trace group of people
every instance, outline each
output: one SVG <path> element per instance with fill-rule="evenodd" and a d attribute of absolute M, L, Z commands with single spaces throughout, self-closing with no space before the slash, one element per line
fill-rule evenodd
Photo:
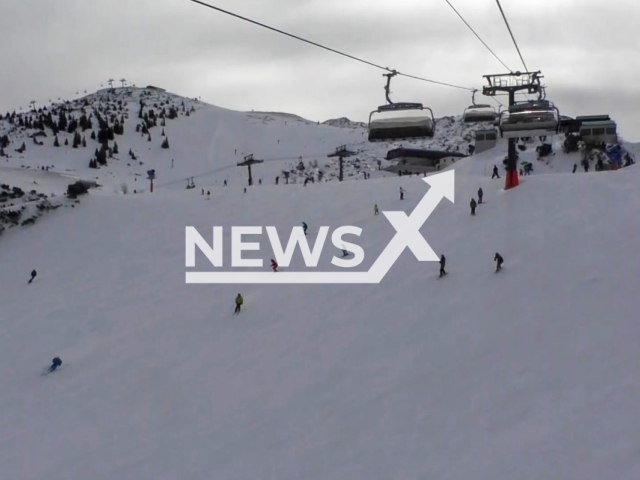
<path fill-rule="evenodd" d="M 502 268 L 504 261 L 503 257 L 497 252 L 494 257 L 494 262 L 496 262 L 496 268 L 495 273 L 499 272 Z M 440 267 L 439 276 L 440 278 L 449 273 L 445 271 L 446 257 L 442 254 L 439 261 Z"/>

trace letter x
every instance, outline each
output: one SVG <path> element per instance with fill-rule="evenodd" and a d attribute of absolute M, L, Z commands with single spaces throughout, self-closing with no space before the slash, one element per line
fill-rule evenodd
<path fill-rule="evenodd" d="M 421 234 L 420 235 L 419 229 L 422 225 L 417 218 L 411 218 L 415 216 L 415 211 L 411 216 L 407 216 L 405 212 L 397 211 L 392 211 L 388 212 L 383 212 L 389 221 L 396 230 L 396 234 L 392 241 L 395 248 L 401 247 L 400 254 L 407 246 L 419 261 L 431 261 L 438 260 L 438 257 Z"/>

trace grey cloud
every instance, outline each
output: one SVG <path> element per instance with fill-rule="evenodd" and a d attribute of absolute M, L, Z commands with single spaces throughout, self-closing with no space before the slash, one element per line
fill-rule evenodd
<path fill-rule="evenodd" d="M 287 110 L 315 120 L 345 115 L 362 121 L 377 104 L 384 103 L 382 72 L 183 0 L 113 0 L 36 2 L 24 0 L 9 0 L 0 19 L 0 28 L 11 47 L 0 49 L 0 111 L 26 106 L 29 100 L 74 96 L 75 91 L 95 90 L 110 77 L 125 77 L 141 85 L 158 83 L 179 94 L 197 96 L 223 107 L 241 109 Z M 503 68 L 466 28 L 443 1 L 412 0 L 391 2 L 372 0 L 242 0 L 208 0 L 218 6 L 399 71 L 469 87 L 482 87 L 482 74 L 502 72 Z M 606 111 L 619 121 L 626 136 L 640 141 L 636 94 L 624 86 L 640 72 L 636 53 L 640 50 L 640 36 L 635 33 L 635 23 L 640 16 L 640 2 L 621 0 L 604 5 L 598 0 L 516 0 L 502 2 L 529 68 L 542 70 L 554 101 L 569 112 L 578 107 L 598 113 Z M 523 69 L 493 0 L 451 0 L 485 40 L 512 69 Z M 392 87 L 396 100 L 422 101 L 432 106 L 438 115 L 459 114 L 471 99 L 468 92 L 397 78 Z"/>

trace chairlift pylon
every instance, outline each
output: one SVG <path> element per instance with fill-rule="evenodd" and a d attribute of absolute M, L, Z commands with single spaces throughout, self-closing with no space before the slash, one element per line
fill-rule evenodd
<path fill-rule="evenodd" d="M 388 104 L 379 107 L 370 113 L 369 120 L 369 141 L 377 141 L 392 140 L 406 138 L 422 138 L 433 137 L 435 130 L 435 119 L 432 111 L 429 107 L 425 107 L 420 103 L 394 103 L 390 97 L 390 86 L 391 78 L 398 74 L 395 70 L 382 75 L 388 78 L 385 87 L 385 96 Z M 425 114 L 412 116 L 397 116 L 393 115 L 388 118 L 380 118 L 372 119 L 374 114 L 382 114 L 398 112 L 418 111 L 427 110 L 430 112 L 430 117 Z"/>

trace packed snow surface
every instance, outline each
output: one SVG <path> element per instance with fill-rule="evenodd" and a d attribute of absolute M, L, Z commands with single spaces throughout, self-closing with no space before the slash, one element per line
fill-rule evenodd
<path fill-rule="evenodd" d="M 247 114 L 234 113 L 239 124 L 220 123 L 207 144 L 203 127 L 183 130 L 203 153 L 201 159 L 168 151 L 155 193 L 114 195 L 112 187 L 130 176 L 127 169 L 113 169 L 113 186 L 91 191 L 75 207 L 53 211 L 28 228 L 5 232 L 0 248 L 0 478 L 40 480 L 278 479 L 591 480 L 640 478 L 639 297 L 640 258 L 637 253 L 640 170 L 635 165 L 618 171 L 570 174 L 574 157 L 559 155 L 548 163 L 539 161 L 516 189 L 503 191 L 503 179 L 490 180 L 492 165 L 502 163 L 504 147 L 455 162 L 455 204 L 444 198 L 420 231 L 436 253 L 446 255 L 448 276 L 438 278 L 438 263 L 418 261 L 407 248 L 379 285 L 185 285 L 185 271 L 214 269 L 200 253 L 195 269 L 185 268 L 185 226 L 194 226 L 210 243 L 212 226 L 224 226 L 225 269 L 230 265 L 230 226 L 276 226 L 284 243 L 294 226 L 307 222 L 312 246 L 320 226 L 354 225 L 364 229 L 359 239 L 349 238 L 366 250 L 361 270 L 367 270 L 396 232 L 384 215 L 374 216 L 374 208 L 410 213 L 430 187 L 419 177 L 377 177 L 364 181 L 274 186 L 272 181 L 243 190 L 240 179 L 223 188 L 220 177 L 198 176 L 196 189 L 185 190 L 181 179 L 233 163 L 233 145 L 244 139 L 243 154 L 264 142 L 276 154 L 278 138 L 323 151 L 349 141 L 350 130 L 324 139 L 304 129 L 339 129 L 328 125 L 284 126 L 284 118 L 272 120 L 260 138 L 247 136 Z M 264 260 L 264 271 L 273 255 L 266 235 L 246 239 L 261 242 L 262 251 L 243 255 Z M 331 257 L 340 253 L 327 242 L 318 269 L 331 270 Z M 40 374 L 55 355 L 63 359 L 63 368 L 45 377 Z M 471 217 L 468 203 L 482 186 L 485 200 Z M 245 300 L 241 314 L 233 317 L 234 297 L 241 292 Z M 184 162 L 180 174 L 166 167 L 172 156 Z M 504 271 L 494 274 L 494 253 L 504 256 Z M 288 271 L 305 268 L 298 249 Z M 217 151 L 223 151 L 227 162 L 213 163 Z M 32 285 L 26 285 L 33 268 L 39 273 Z M 225 135 L 236 135 L 234 143 L 221 143 Z M 405 201 L 398 198 L 399 187 L 406 189 Z M 202 119 L 204 109 L 187 120 Z M 207 120 L 213 126 L 220 109 Z"/>

